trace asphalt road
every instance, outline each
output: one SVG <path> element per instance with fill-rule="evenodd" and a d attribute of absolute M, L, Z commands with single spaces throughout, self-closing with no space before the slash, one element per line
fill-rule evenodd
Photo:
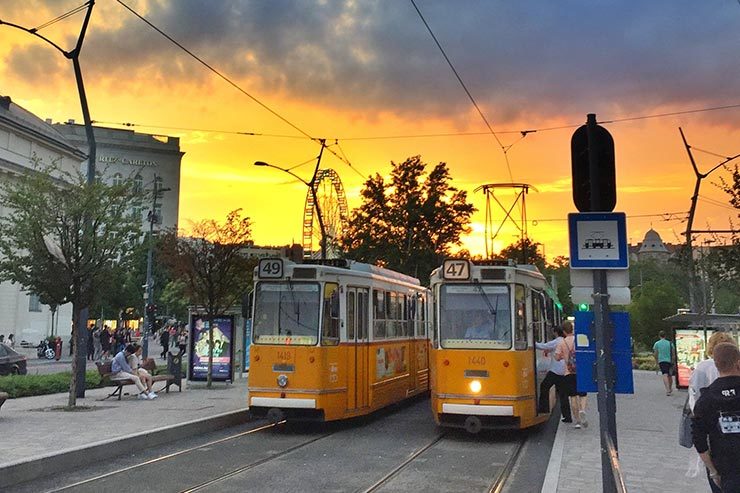
<path fill-rule="evenodd" d="M 535 491 L 541 488 L 555 430 L 554 421 L 529 432 L 484 432 L 473 437 L 462 431 L 438 429 L 433 423 L 427 399 L 418 399 L 368 417 L 339 423 L 317 424 L 285 424 L 267 428 L 263 420 L 208 435 L 187 438 L 173 444 L 67 473 L 63 475 L 18 486 L 11 490 L 18 493 L 50 491 L 99 492 L 178 492 L 189 491 L 220 492 L 284 492 L 307 491 L 336 492 L 356 491 L 365 492 L 448 491 L 483 492 L 489 490 L 522 442 L 524 442 L 505 491 Z"/>

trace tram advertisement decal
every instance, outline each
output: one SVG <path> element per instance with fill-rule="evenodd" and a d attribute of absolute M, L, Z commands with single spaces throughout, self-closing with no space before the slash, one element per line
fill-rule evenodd
<path fill-rule="evenodd" d="M 705 358 L 705 352 L 706 342 L 704 330 L 682 329 L 675 330 L 675 344 L 677 356 L 677 387 L 688 387 L 690 378 L 696 365 Z M 713 334 L 714 330 L 707 330 L 706 335 L 707 339 Z"/>
<path fill-rule="evenodd" d="M 232 380 L 233 342 L 233 330 L 234 320 L 233 316 L 219 316 L 213 318 L 213 337 L 212 380 Z M 207 381 L 209 350 L 209 323 L 206 316 L 197 314 L 191 316 L 190 324 L 192 333 L 190 357 L 189 361 L 190 367 L 190 380 Z"/>
<path fill-rule="evenodd" d="M 406 346 L 397 346 L 393 347 L 378 347 L 376 350 L 376 379 L 379 380 L 404 374 L 406 373 L 408 368 L 406 350 Z"/>

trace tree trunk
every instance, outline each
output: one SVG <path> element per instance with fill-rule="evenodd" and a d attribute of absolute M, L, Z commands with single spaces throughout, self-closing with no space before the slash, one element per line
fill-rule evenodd
<path fill-rule="evenodd" d="M 72 407 L 76 406 L 77 386 L 77 378 L 78 362 L 76 357 L 77 347 L 73 349 L 72 371 L 69 391 L 68 406 Z M 73 314 L 72 335 L 72 339 L 76 341 L 80 318 L 80 309 L 77 304 L 73 304 Z"/>
<path fill-rule="evenodd" d="M 208 359 L 207 382 L 207 388 L 212 388 L 212 379 L 213 357 L 214 336 L 213 329 L 213 320 L 214 316 L 209 312 L 208 317 L 209 342 L 208 346 Z"/>

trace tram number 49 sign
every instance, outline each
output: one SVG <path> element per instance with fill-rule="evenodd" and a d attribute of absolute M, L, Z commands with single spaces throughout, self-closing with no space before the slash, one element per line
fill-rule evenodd
<path fill-rule="evenodd" d="M 260 259 L 258 267 L 258 278 L 281 278 L 283 275 L 283 263 L 282 259 Z"/>
<path fill-rule="evenodd" d="M 449 259 L 444 261 L 443 266 L 443 278 L 447 280 L 468 280 L 470 277 L 470 263 L 466 260 Z"/>

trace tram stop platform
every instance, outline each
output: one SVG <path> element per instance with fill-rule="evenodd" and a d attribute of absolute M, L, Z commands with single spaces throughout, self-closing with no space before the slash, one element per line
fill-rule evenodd
<path fill-rule="evenodd" d="M 693 493 L 710 491 L 704 468 L 700 467 L 695 477 L 687 477 L 687 470 L 696 463 L 698 455 L 695 450 L 682 447 L 678 444 L 679 421 L 687 394 L 685 390 L 674 390 L 672 396 L 666 396 L 661 376 L 651 371 L 634 370 L 634 394 L 616 394 L 619 459 L 628 492 L 642 492 Z M 560 423 L 552 450 L 542 493 L 592 493 L 600 491 L 602 483 L 599 427 L 596 394 L 589 394 L 587 417 L 589 425 L 587 429 L 574 429 L 572 424 Z"/>
<path fill-rule="evenodd" d="M 246 378 L 236 380 L 232 383 L 214 382 L 212 389 L 207 389 L 204 382 L 183 382 L 182 393 L 172 386 L 167 394 L 163 389 L 154 400 L 138 400 L 136 387 L 132 385 L 124 387 L 124 396 L 119 402 L 115 397 L 103 400 L 112 391 L 112 387 L 87 390 L 85 398 L 77 400 L 79 411 L 66 411 L 58 409 L 68 404 L 68 393 L 10 399 L 5 402 L 0 412 L 0 492 L 5 487 L 38 477 L 40 470 L 49 475 L 91 463 L 91 457 L 102 460 L 141 449 L 171 442 L 186 436 L 213 431 L 248 421 Z M 161 386 L 155 384 L 155 392 Z"/>

